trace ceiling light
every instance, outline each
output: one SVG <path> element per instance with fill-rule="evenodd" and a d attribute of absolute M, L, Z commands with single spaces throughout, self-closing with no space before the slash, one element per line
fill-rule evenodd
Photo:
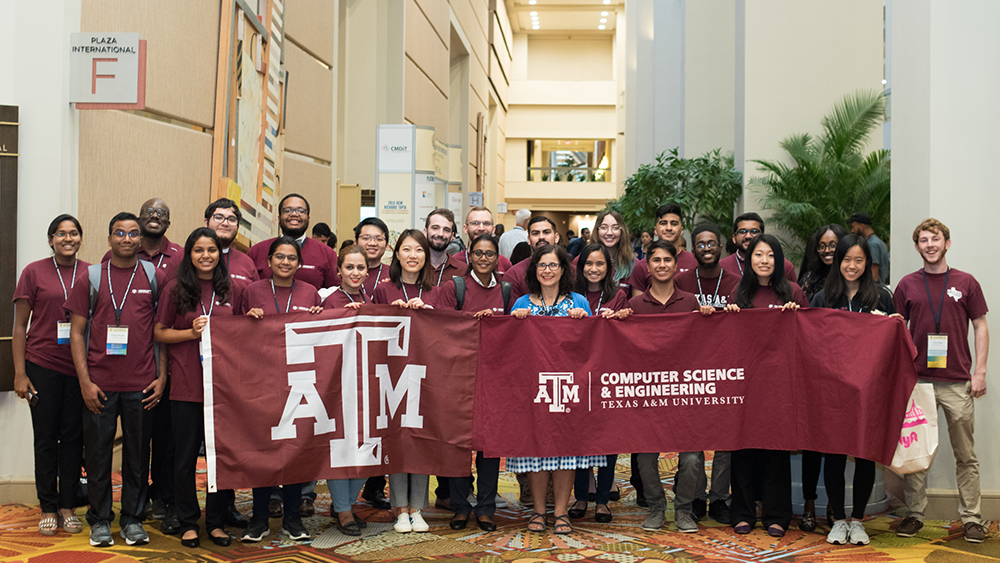
<path fill-rule="evenodd" d="M 531 18 L 533 21 L 537 21 L 539 18 L 540 17 L 536 15 L 532 15 Z"/>
<path fill-rule="evenodd" d="M 608 16 L 610 14 L 606 11 L 602 11 L 604 12 L 601 12 L 601 16 L 604 17 Z"/>
<path fill-rule="evenodd" d="M 532 16 L 536 16 L 538 15 L 537 11 L 533 11 L 528 15 Z"/>
<path fill-rule="evenodd" d="M 610 4 L 610 0 L 603 0 L 603 4 L 607 5 Z M 530 3 L 531 0 L 529 0 Z"/>
<path fill-rule="evenodd" d="M 535 26 L 534 24 L 532 28 L 535 30 L 538 30 L 539 29 L 539 25 L 536 24 Z"/>
<path fill-rule="evenodd" d="M 532 5 L 536 4 L 536 0 L 528 0 L 528 4 Z"/>
<path fill-rule="evenodd" d="M 600 23 L 607 23 L 607 19 L 605 18 L 601 18 L 600 21 Z"/>
<path fill-rule="evenodd" d="M 599 25 L 598 28 L 599 30 L 603 30 L 607 27 L 604 25 Z"/>

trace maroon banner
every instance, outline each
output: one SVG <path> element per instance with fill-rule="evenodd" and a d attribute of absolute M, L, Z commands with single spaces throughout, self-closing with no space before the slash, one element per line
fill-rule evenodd
<path fill-rule="evenodd" d="M 481 327 L 473 446 L 489 456 L 554 456 L 739 449 L 808 450 L 852 455 L 889 465 L 895 450 L 907 401 L 917 378 L 913 363 L 915 349 L 902 320 L 823 309 L 788 311 L 751 309 L 702 317 L 699 313 L 639 316 L 620 321 L 597 318 L 497 317 L 483 319 Z"/>
<path fill-rule="evenodd" d="M 314 315 L 306 313 L 266 316 L 262 319 L 213 317 L 203 336 L 206 436 L 210 490 L 289 484 L 322 479 L 361 477 L 404 472 L 457 477 L 469 474 L 478 329 L 472 315 L 430 310 L 414 312 L 388 306 L 367 305 L 360 311 L 341 309 Z"/>

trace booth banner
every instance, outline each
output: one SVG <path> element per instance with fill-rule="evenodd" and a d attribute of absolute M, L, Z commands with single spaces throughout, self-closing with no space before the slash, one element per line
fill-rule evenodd
<path fill-rule="evenodd" d="M 367 305 L 361 310 L 329 310 L 317 315 L 305 313 L 267 316 L 259 320 L 247 317 L 213 317 L 202 336 L 205 397 L 205 427 L 209 490 L 245 488 L 340 478 L 363 477 L 404 472 L 459 477 L 469 473 L 478 329 L 472 315 L 430 310 L 415 312 L 388 306 Z"/>
<path fill-rule="evenodd" d="M 717 313 L 706 318 L 697 313 L 637 316 L 621 321 L 597 318 L 495 317 L 482 319 L 481 327 L 473 447 L 489 456 L 555 456 L 740 449 L 805 450 L 846 454 L 887 464 L 892 460 L 909 397 L 917 378 L 913 362 L 916 351 L 901 319 L 822 309 L 793 311 L 750 309 L 735 313 Z"/>

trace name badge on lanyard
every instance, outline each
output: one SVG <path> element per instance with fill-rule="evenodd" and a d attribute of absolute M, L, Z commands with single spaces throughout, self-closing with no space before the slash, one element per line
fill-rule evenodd
<path fill-rule="evenodd" d="M 110 356 L 112 355 L 123 356 L 127 355 L 128 330 L 128 326 L 108 326 L 107 339 L 107 347 L 106 354 Z"/>
<path fill-rule="evenodd" d="M 948 334 L 927 334 L 927 368 L 947 368 L 948 344 Z"/>
<path fill-rule="evenodd" d="M 68 345 L 70 342 L 70 327 L 71 323 L 67 322 L 57 322 L 57 344 L 62 345 Z"/>

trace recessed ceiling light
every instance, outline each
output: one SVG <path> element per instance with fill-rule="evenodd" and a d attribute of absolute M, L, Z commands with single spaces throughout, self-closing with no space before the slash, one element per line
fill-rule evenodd
<path fill-rule="evenodd" d="M 533 25 L 533 29 L 536 30 L 540 29 L 539 28 L 539 25 L 535 24 L 537 25 Z"/>
<path fill-rule="evenodd" d="M 607 5 L 610 4 L 610 0 L 603 0 L 603 4 Z M 528 0 L 530 1 L 532 0 Z"/>
<path fill-rule="evenodd" d="M 609 13 L 607 11 L 603 11 L 602 13 L 601 11 L 601 16 L 604 17 L 608 16 Z"/>
<path fill-rule="evenodd" d="M 606 26 L 604 25 L 599 25 L 598 28 L 600 30 L 604 30 Z"/>
<path fill-rule="evenodd" d="M 538 15 L 537 11 L 533 11 L 528 15 L 532 16 L 536 16 Z"/>
<path fill-rule="evenodd" d="M 527 2 L 531 5 L 532 5 L 536 4 L 536 0 L 530 0 Z"/>
<path fill-rule="evenodd" d="M 600 21 L 600 23 L 607 23 L 607 19 L 605 18 L 601 18 Z"/>

